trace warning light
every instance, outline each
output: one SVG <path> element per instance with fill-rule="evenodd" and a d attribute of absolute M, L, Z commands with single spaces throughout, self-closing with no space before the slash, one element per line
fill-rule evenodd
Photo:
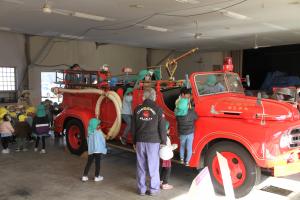
<path fill-rule="evenodd" d="M 232 72 L 233 70 L 232 58 L 230 57 L 225 57 L 223 64 L 223 71 L 226 72 Z"/>

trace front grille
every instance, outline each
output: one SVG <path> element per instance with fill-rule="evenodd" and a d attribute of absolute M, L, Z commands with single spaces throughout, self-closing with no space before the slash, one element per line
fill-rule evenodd
<path fill-rule="evenodd" d="M 296 128 L 296 129 L 291 130 L 290 135 L 290 147 L 292 148 L 299 147 L 300 145 L 300 128 Z"/>

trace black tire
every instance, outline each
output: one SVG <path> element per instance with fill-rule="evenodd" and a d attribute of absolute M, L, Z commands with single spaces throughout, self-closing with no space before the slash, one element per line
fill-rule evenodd
<path fill-rule="evenodd" d="M 212 182 L 214 186 L 215 192 L 224 195 L 224 188 L 222 183 L 221 185 L 216 178 L 213 172 L 213 160 L 216 155 L 216 152 L 222 153 L 223 152 L 229 152 L 235 154 L 243 163 L 245 167 L 245 171 L 246 177 L 244 181 L 241 181 L 242 184 L 234 189 L 235 197 L 240 198 L 248 194 L 256 184 L 260 182 L 260 178 L 261 174 L 260 168 L 256 165 L 255 161 L 245 148 L 240 145 L 233 142 L 226 141 L 220 142 L 215 144 L 207 150 L 205 161 L 205 165 L 208 166 L 211 176 Z M 228 163 L 237 164 L 237 159 L 233 158 L 232 161 L 228 160 Z M 240 177 L 241 173 L 240 172 L 238 179 L 243 179 Z"/>
<path fill-rule="evenodd" d="M 66 140 L 69 151 L 73 154 L 80 155 L 85 151 L 87 150 L 87 144 L 84 129 L 82 124 L 80 120 L 74 119 L 72 119 L 68 121 L 66 125 Z M 70 134 L 71 129 L 75 127 L 77 127 L 80 133 L 76 134 L 76 138 L 75 137 L 74 134 Z M 75 142 L 77 137 L 77 140 L 78 138 L 77 144 L 74 145 L 74 140 Z M 72 141 L 73 139 L 73 143 Z"/>

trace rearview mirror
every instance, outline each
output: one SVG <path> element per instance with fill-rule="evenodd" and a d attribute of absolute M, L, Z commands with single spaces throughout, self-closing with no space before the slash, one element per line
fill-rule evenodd
<path fill-rule="evenodd" d="M 250 75 L 246 75 L 246 79 L 247 87 L 250 87 Z"/>

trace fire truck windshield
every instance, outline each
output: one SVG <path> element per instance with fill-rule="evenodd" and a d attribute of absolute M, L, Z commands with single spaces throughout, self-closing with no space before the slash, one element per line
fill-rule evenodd
<path fill-rule="evenodd" d="M 202 96 L 204 95 L 208 95 L 220 93 L 230 93 L 228 92 L 243 93 L 244 91 L 242 85 L 242 84 L 238 75 L 234 73 L 212 73 L 208 74 L 200 74 L 195 76 L 195 82 L 197 87 L 198 95 Z"/>

